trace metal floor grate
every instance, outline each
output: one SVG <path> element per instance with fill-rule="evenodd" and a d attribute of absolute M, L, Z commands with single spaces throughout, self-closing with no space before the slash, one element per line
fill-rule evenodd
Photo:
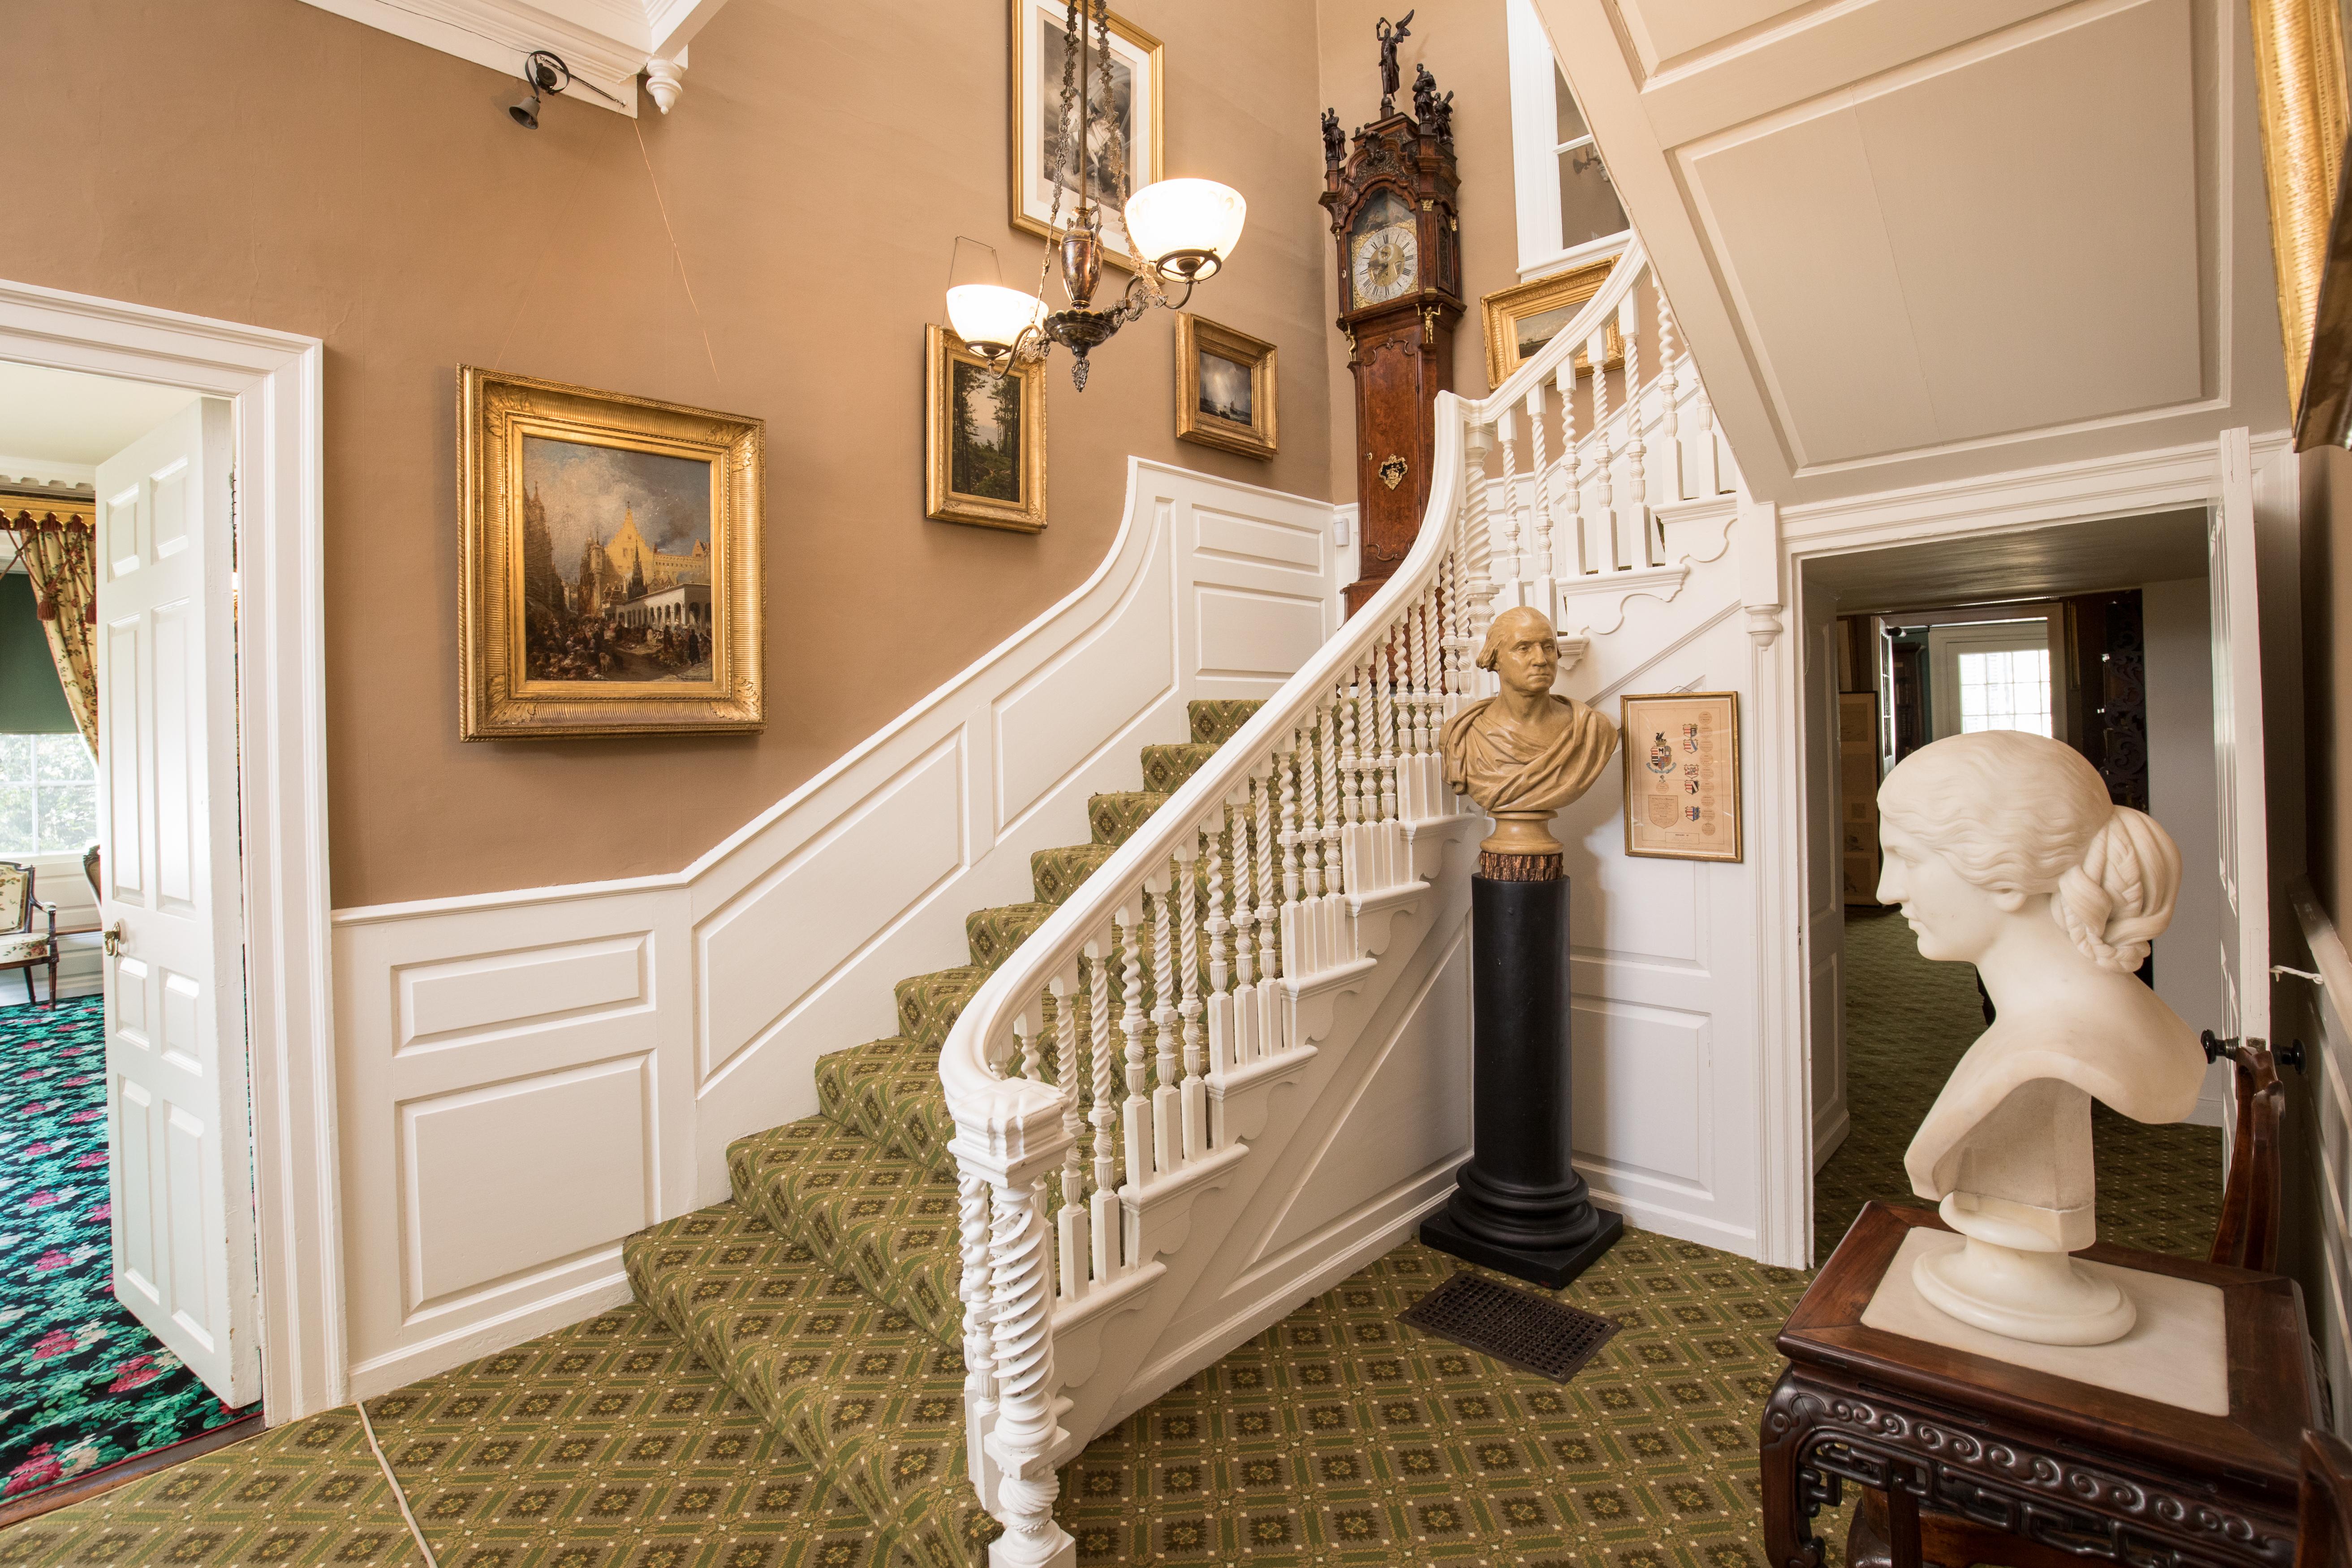
<path fill-rule="evenodd" d="M 1472 1271 L 1458 1271 L 1400 1315 L 1400 1321 L 1521 1370 L 1564 1383 L 1597 1353 L 1618 1329 L 1614 1321 L 1527 1289 L 1506 1286 Z"/>

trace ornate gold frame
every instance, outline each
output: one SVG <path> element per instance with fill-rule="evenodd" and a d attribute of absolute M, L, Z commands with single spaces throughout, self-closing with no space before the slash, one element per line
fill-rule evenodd
<path fill-rule="evenodd" d="M 1026 47 L 1030 33 L 1023 22 L 1039 0 L 1009 0 L 1010 54 L 1008 150 L 1010 160 L 1008 184 L 1011 226 L 1016 230 L 1051 239 L 1053 236 L 1045 222 L 1028 214 L 1024 204 L 1023 92 L 1026 71 Z M 1114 12 L 1108 17 L 1110 32 L 1148 58 L 1150 98 L 1149 136 L 1153 180 L 1164 177 L 1164 47 L 1160 41 Z M 1106 224 L 1102 256 L 1106 261 L 1132 271 L 1135 264 L 1124 248 L 1123 219 L 1114 213 Z M 1137 184 L 1130 171 L 1130 195 Z"/>
<path fill-rule="evenodd" d="M 1269 460 L 1277 452 L 1277 351 L 1275 344 L 1186 312 L 1176 312 L 1177 436 L 1180 439 Z M 1250 368 L 1253 420 L 1248 426 L 1199 411 L 1199 353 L 1203 349 Z"/>
<path fill-rule="evenodd" d="M 1600 292 L 1616 261 L 1613 257 L 1484 295 L 1480 301 L 1485 328 L 1488 388 L 1497 387 L 1525 362 L 1517 352 L 1516 322 L 1523 318 L 1556 309 L 1580 305 Z M 1622 368 L 1623 358 L 1622 336 L 1613 320 L 1608 327 L 1608 368 Z M 1576 357 L 1585 363 L 1581 349 Z"/>
<path fill-rule="evenodd" d="M 1019 365 L 1006 373 L 1021 381 L 1022 435 L 1020 463 L 1023 500 L 1011 504 L 951 489 L 950 363 L 957 361 L 986 368 L 988 363 L 943 326 L 926 324 L 925 515 L 933 520 L 1034 534 L 1046 527 L 1046 410 L 1043 361 Z"/>
<path fill-rule="evenodd" d="M 461 736 L 466 740 L 753 731 L 763 727 L 763 421 L 463 365 L 457 378 L 458 510 L 461 539 L 459 666 Z M 531 434 L 592 445 L 707 459 L 711 462 L 713 673 L 708 683 L 543 681 L 527 678 L 523 645 L 520 477 L 523 437 Z"/>
<path fill-rule="evenodd" d="M 2251 0 L 2260 118 L 2290 408 L 2300 409 L 2347 128 L 2345 44 L 2336 0 Z"/>
<path fill-rule="evenodd" d="M 1732 691 L 1679 691 L 1622 695 L 1620 701 L 1620 745 L 1622 767 L 1625 852 L 1628 856 L 1735 864 L 1744 860 L 1744 770 L 1738 695 Z M 1635 713 L 1637 704 L 1698 701 L 1721 700 L 1727 710 L 1730 755 L 1729 805 L 1724 814 L 1731 826 L 1727 850 L 1636 848 L 1634 830 L 1634 755 L 1637 749 Z"/>

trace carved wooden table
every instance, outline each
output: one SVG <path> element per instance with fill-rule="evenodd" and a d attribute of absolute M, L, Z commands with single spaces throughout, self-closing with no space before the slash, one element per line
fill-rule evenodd
<path fill-rule="evenodd" d="M 2212 1285 L 2221 1289 L 2227 1345 L 2228 1416 L 2208 1415 L 1864 1326 L 1862 1316 L 1906 1234 L 1918 1227 L 1946 1228 L 1931 1210 L 1868 1205 L 1788 1321 L 1776 1344 L 1790 1363 L 1767 1404 L 1759 1434 L 1767 1568 L 1822 1568 L 1824 1551 L 1811 1524 L 1822 1508 L 1838 1504 L 1845 1481 L 1886 1493 L 1895 1568 L 1916 1568 L 1921 1503 L 2078 1556 L 2151 1568 L 2232 1563 L 2285 1568 L 2294 1556 L 2301 1431 L 2317 1421 L 2318 1396 L 2298 1288 L 2290 1280 L 2194 1260 L 2096 1245 L 2079 1257 Z"/>

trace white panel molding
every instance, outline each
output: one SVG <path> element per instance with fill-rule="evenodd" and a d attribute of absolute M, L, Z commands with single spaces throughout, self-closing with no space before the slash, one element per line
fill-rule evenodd
<path fill-rule="evenodd" d="M 2311 1093 L 2315 1136 L 2312 1152 L 2322 1210 L 2316 1217 L 2325 1286 L 2313 1301 L 2313 1333 L 2321 1349 L 2327 1377 L 2336 1391 L 2335 1426 L 2339 1435 L 2352 1428 L 2352 1402 L 2343 1395 L 2352 1385 L 2352 1034 L 2344 1011 L 2346 998 L 2352 998 L 2352 962 L 2336 926 L 2307 878 L 2298 878 L 2289 894 L 2305 945 L 2321 980 L 2306 1004 L 2317 1025 L 2318 1039 L 2307 1047 L 2306 1072 L 2294 1087 Z"/>
<path fill-rule="evenodd" d="M 579 79 L 562 95 L 633 118 L 637 114 L 636 78 L 645 73 L 658 108 L 666 114 L 678 98 L 688 43 L 726 0 L 304 0 L 307 4 L 398 37 L 516 78 L 519 97 L 526 56 L 538 49 L 557 54 Z M 593 83 L 610 98 L 602 97 L 579 84 Z"/>
<path fill-rule="evenodd" d="M 1087 795 L 1137 787 L 1139 746 L 1188 739 L 1187 700 L 1270 696 L 1339 621 L 1342 563 L 1329 504 L 1131 457 L 1124 522 L 1086 584 L 678 873 L 337 910 L 333 916 L 354 1396 L 380 1393 L 626 1300 L 617 1243 L 629 1231 L 727 1196 L 726 1143 L 815 1111 L 815 1058 L 895 1031 L 894 982 L 969 961 L 962 920 L 973 909 L 1028 900 L 1033 851 L 1087 839 Z M 563 1169 L 581 1147 L 600 1150 L 589 1229 L 501 1242 L 484 1214 L 538 1212 L 537 1170 Z M 404 1162 L 415 1127 L 463 1106 L 470 1139 L 536 1154 Z M 641 1062 L 642 1095 L 613 1093 L 615 1064 Z M 641 1187 L 613 1184 L 607 1165 L 642 1173 Z M 1271 616 L 1234 616 L 1236 599 L 1270 606 Z"/>

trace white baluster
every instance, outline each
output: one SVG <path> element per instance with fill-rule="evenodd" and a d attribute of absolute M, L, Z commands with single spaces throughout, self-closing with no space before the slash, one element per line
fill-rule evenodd
<path fill-rule="evenodd" d="M 1295 731 L 1276 760 L 1279 773 L 1283 799 L 1284 900 L 1282 911 L 1282 951 L 1285 977 L 1294 980 L 1313 971 L 1306 960 L 1297 922 L 1304 876 L 1299 823 L 1297 768 L 1299 736 Z"/>
<path fill-rule="evenodd" d="M 1234 1049 L 1234 999 L 1229 985 L 1232 972 L 1228 939 L 1234 926 L 1226 909 L 1224 868 L 1229 840 L 1237 849 L 1230 800 L 1218 808 L 1222 829 L 1208 834 L 1207 893 L 1209 912 L 1205 926 L 1209 947 L 1210 979 L 1207 1009 L 1208 1072 L 1221 1079 L 1237 1063 Z M 1213 1141 L 1223 1144 L 1222 1129 L 1213 1129 Z M 1236 883 L 1240 874 L 1236 857 Z"/>
<path fill-rule="evenodd" d="M 1525 401 L 1530 437 L 1530 468 L 1534 484 L 1533 519 L 1535 540 L 1528 558 L 1521 563 L 1518 574 L 1522 581 L 1518 603 L 1533 605 L 1549 616 L 1553 606 L 1553 526 L 1550 464 L 1548 456 L 1545 384 L 1538 379 L 1528 391 Z"/>
<path fill-rule="evenodd" d="M 1161 1176 L 1172 1173 L 1181 1164 L 1181 1134 L 1177 1019 L 1171 958 L 1173 915 L 1171 889 L 1164 872 L 1158 879 L 1147 879 L 1153 942 L 1153 1006 L 1150 1013 L 1157 1037 L 1156 1085 L 1153 1090 L 1154 1172 Z"/>
<path fill-rule="evenodd" d="M 967 1368 L 964 1381 L 968 1456 L 971 1457 L 974 1484 L 985 1498 L 992 1492 L 994 1480 L 981 1474 L 986 1454 L 986 1437 L 995 1421 L 996 1404 L 991 1319 L 994 1305 L 990 1260 L 990 1186 L 984 1173 L 958 1161 L 959 1237 L 961 1274 L 959 1289 L 963 1306 L 962 1350 Z"/>
<path fill-rule="evenodd" d="M 1654 271 L 1649 278 L 1656 305 L 1660 330 L 1661 388 L 1664 402 L 1662 421 L 1665 449 L 1671 456 L 1671 469 L 1668 481 L 1670 500 L 1678 501 L 1692 498 L 1685 480 L 1679 430 L 1680 424 L 1677 357 L 1674 339 L 1674 320 L 1669 301 Z M 1662 537 L 1658 563 L 1664 563 Z"/>
<path fill-rule="evenodd" d="M 1523 603 L 1518 584 L 1523 574 L 1519 559 L 1519 509 L 1517 470 L 1517 411 L 1507 406 L 1497 417 L 1496 429 L 1501 456 L 1501 494 L 1502 523 L 1499 550 L 1488 563 L 1488 571 L 1496 608 L 1514 606 Z"/>
<path fill-rule="evenodd" d="M 1274 1055 L 1287 1045 L 1282 1027 L 1284 1015 L 1277 1004 L 1281 931 L 1276 878 L 1275 790 L 1274 773 L 1280 759 L 1271 757 L 1255 764 L 1253 791 L 1256 803 L 1255 883 L 1257 894 L 1256 928 L 1259 956 L 1255 998 L 1255 1047 L 1260 1058 Z"/>
<path fill-rule="evenodd" d="M 1378 658 L 1385 662 L 1384 671 L 1375 665 L 1375 731 L 1381 750 L 1379 761 L 1381 793 L 1379 818 L 1383 821 L 1394 821 L 1399 816 L 1400 795 L 1398 772 L 1401 752 L 1396 728 L 1401 717 L 1399 700 L 1402 696 L 1400 658 L 1412 626 L 1412 606 L 1407 606 L 1404 619 L 1391 628 Z"/>
<path fill-rule="evenodd" d="M 1045 1253 L 1046 1231 L 1034 1176 L 995 1186 L 990 1248 L 993 1300 L 991 1324 L 999 1397 L 995 1421 L 987 1441 L 1003 1473 L 998 1484 L 998 1514 L 1007 1531 L 990 1550 L 994 1568 L 1042 1568 L 1069 1560 L 1075 1545 L 1052 1517 L 1059 1483 L 1050 1458 L 1064 1435 L 1056 1425 L 1054 1405 L 1055 1374 Z"/>
<path fill-rule="evenodd" d="M 1628 468 L 1628 496 L 1633 515 L 1628 531 L 1640 542 L 1632 544 L 1627 564 L 1646 564 L 1652 563 L 1652 527 L 1642 409 L 1643 402 L 1640 376 L 1638 291 L 1629 289 L 1618 310 L 1618 321 L 1624 349 L 1628 436 L 1625 453 Z"/>
<path fill-rule="evenodd" d="M 1608 570 L 1622 569 L 1629 563 L 1620 542 L 1613 504 L 1610 419 L 1606 366 L 1608 335 L 1605 322 L 1588 340 L 1587 352 L 1593 368 L 1593 438 L 1596 448 L 1595 475 L 1597 481 L 1596 532 L 1608 540 Z"/>
<path fill-rule="evenodd" d="M 1227 805 L 1231 816 L 1234 902 L 1236 984 L 1234 993 L 1234 1060 L 1236 1066 L 1255 1060 L 1262 1053 L 1262 1039 L 1258 1030 L 1258 1007 L 1255 963 L 1258 912 L 1255 900 L 1254 868 L 1257 863 L 1258 847 L 1253 846 L 1251 833 L 1258 785 L 1255 769 L 1252 776 Z"/>
<path fill-rule="evenodd" d="M 1448 559 L 1459 572 L 1466 567 L 1466 589 L 1477 616 L 1485 616 L 1496 592 L 1490 574 L 1496 553 L 1486 462 L 1490 448 L 1490 426 L 1473 421 L 1465 428 L 1465 484 L 1462 520 Z M 1444 577 L 1446 567 L 1442 563 L 1439 574 Z"/>
<path fill-rule="evenodd" d="M 1126 1181 L 1130 1187 L 1139 1189 L 1149 1182 L 1153 1171 L 1147 1084 L 1146 1018 L 1142 1006 L 1142 975 L 1139 927 L 1130 906 L 1122 905 L 1114 915 L 1114 940 L 1123 958 L 1121 1032 L 1123 1036 L 1127 1097 L 1124 1106 Z"/>
<path fill-rule="evenodd" d="M 1198 987 L 1201 970 L 1193 866 L 1197 852 L 1196 831 L 1186 834 L 1175 851 L 1177 865 L 1175 900 L 1178 913 L 1181 1029 L 1184 1079 L 1181 1087 L 1181 1154 L 1186 1163 L 1198 1159 L 1206 1152 L 1208 1128 L 1202 1021 L 1203 1008 Z"/>
<path fill-rule="evenodd" d="M 1117 1247 L 1117 1117 L 1112 1047 L 1110 1041 L 1110 991 L 1107 963 L 1098 941 L 1088 941 L 1084 947 L 1090 1049 L 1093 1179 L 1089 1195 L 1089 1237 L 1094 1279 L 1098 1283 L 1110 1281 L 1118 1270 L 1120 1256 Z"/>
<path fill-rule="evenodd" d="M 1089 1279 L 1084 1194 L 1084 1164 L 1079 1142 L 1082 1128 L 1081 1100 L 1083 1078 L 1076 1009 L 1076 976 L 1075 963 L 1048 981 L 1053 1007 L 1056 1052 L 1056 1085 L 1063 1092 L 1063 1129 L 1068 1142 L 1060 1178 L 1060 1203 L 1055 1215 L 1057 1231 L 1061 1294 L 1067 1300 L 1084 1297 Z"/>
<path fill-rule="evenodd" d="M 1569 532 L 1574 557 L 1562 574 L 1578 575 L 1597 569 L 1592 563 L 1593 551 L 1582 506 L 1581 454 L 1577 434 L 1575 407 L 1578 374 L 1576 358 L 1572 353 L 1561 362 L 1556 377 L 1561 399 L 1567 508 L 1570 519 Z"/>

